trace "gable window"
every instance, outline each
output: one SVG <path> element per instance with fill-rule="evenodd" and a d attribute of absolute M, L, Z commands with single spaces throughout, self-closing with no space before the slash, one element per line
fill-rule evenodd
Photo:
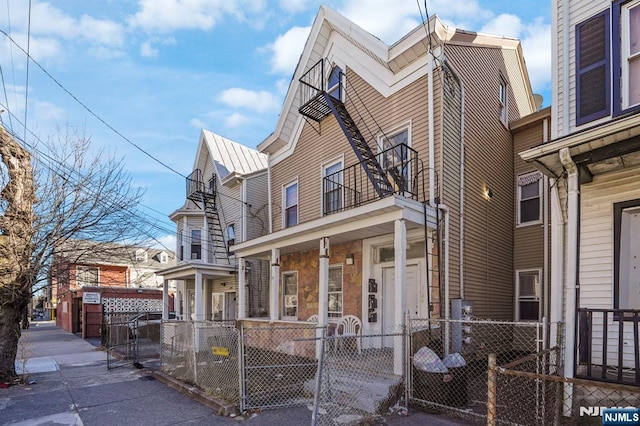
<path fill-rule="evenodd" d="M 80 286 L 99 286 L 99 271 L 98 267 L 84 266 L 76 266 L 76 284 Z"/>
<path fill-rule="evenodd" d="M 329 267 L 328 286 L 328 318 L 340 318 L 343 314 L 343 280 L 342 265 Z"/>
<path fill-rule="evenodd" d="M 235 243 L 235 224 L 229 224 L 227 227 L 227 242 L 229 246 L 234 245 Z"/>
<path fill-rule="evenodd" d="M 539 223 L 541 220 L 541 210 L 542 202 L 541 191 L 542 177 L 541 172 L 534 172 L 518 176 L 517 205 L 517 225 L 525 225 Z"/>
<path fill-rule="evenodd" d="M 522 270 L 516 271 L 516 321 L 538 321 L 540 318 L 540 279 L 541 269 L 534 269 L 532 270 Z"/>
<path fill-rule="evenodd" d="M 334 66 L 331 71 L 327 84 L 327 93 L 333 97 L 339 100 L 344 101 L 343 85 L 343 73 L 341 68 L 337 66 Z"/>
<path fill-rule="evenodd" d="M 284 186 L 284 227 L 287 228 L 298 224 L 298 186 L 297 182 Z"/>
<path fill-rule="evenodd" d="M 640 309 L 640 291 L 637 284 L 640 280 L 640 268 L 638 268 L 638 258 L 640 258 L 640 199 L 614 204 L 614 309 Z"/>
<path fill-rule="evenodd" d="M 168 263 L 168 254 L 164 251 L 160 253 L 160 262 L 161 264 L 165 264 Z"/>
<path fill-rule="evenodd" d="M 405 191 L 412 191 L 409 180 L 410 172 L 410 159 L 409 150 L 410 138 L 409 127 L 405 127 L 400 130 L 383 136 L 381 139 L 382 153 L 381 164 L 396 192 L 401 193 Z"/>
<path fill-rule="evenodd" d="M 608 115 L 610 111 L 609 90 L 610 73 L 609 44 L 609 14 L 607 10 L 576 26 L 576 95 L 577 99 L 576 110 L 576 124 L 580 125 Z"/>
<path fill-rule="evenodd" d="M 500 113 L 500 119 L 505 125 L 508 124 L 507 117 L 508 119 L 507 108 L 507 84 L 504 78 L 500 76 L 499 91 L 498 97 L 499 95 Z"/>
<path fill-rule="evenodd" d="M 297 279 L 297 272 L 288 272 L 282 274 L 282 295 L 283 299 L 282 308 L 282 316 L 284 317 L 297 318 L 297 292 L 298 288 Z"/>
<path fill-rule="evenodd" d="M 343 179 L 343 164 L 341 160 L 323 166 L 323 213 L 328 214 L 343 210 L 343 194 L 344 190 Z"/>
<path fill-rule="evenodd" d="M 135 253 L 135 259 L 136 261 L 145 262 L 147 261 L 147 252 L 143 249 L 137 249 Z"/>
<path fill-rule="evenodd" d="M 191 230 L 191 260 L 198 260 L 202 258 L 201 234 L 201 230 Z"/>

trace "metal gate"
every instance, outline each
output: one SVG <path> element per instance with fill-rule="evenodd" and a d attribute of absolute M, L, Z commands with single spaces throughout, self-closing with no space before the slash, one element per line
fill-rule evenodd
<path fill-rule="evenodd" d="M 119 312 L 106 314 L 104 319 L 106 335 L 104 339 L 107 351 L 107 362 L 108 370 L 129 365 L 133 365 L 139 369 L 154 363 L 159 363 L 160 351 L 160 342 L 161 312 L 145 312 L 125 313 Z"/>

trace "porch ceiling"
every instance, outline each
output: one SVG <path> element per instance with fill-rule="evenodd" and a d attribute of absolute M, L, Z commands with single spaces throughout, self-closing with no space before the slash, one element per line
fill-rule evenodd
<path fill-rule="evenodd" d="M 317 249 L 319 245 L 319 239 L 323 237 L 330 237 L 331 245 L 393 233 L 395 219 L 405 219 L 407 231 L 424 227 L 424 213 L 422 203 L 396 195 L 369 204 L 330 215 L 245 242 L 231 247 L 237 257 L 269 258 L 272 248 L 279 248 L 281 254 Z M 427 223 L 430 228 L 435 228 L 435 209 L 427 207 Z"/>
<path fill-rule="evenodd" d="M 569 148 L 572 159 L 580 167 L 582 178 L 588 181 L 594 175 L 640 165 L 640 115 L 636 114 L 581 131 L 531 149 L 520 154 L 525 161 L 534 163 L 544 173 L 551 177 L 559 178 L 565 170 L 559 158 L 559 151 L 564 148 Z"/>

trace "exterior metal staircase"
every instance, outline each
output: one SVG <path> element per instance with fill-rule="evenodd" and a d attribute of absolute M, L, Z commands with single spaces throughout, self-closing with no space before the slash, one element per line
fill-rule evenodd
<path fill-rule="evenodd" d="M 196 169 L 187 177 L 187 198 L 202 207 L 207 222 L 208 234 L 208 239 L 207 244 L 209 249 L 209 253 L 214 259 L 207 259 L 216 263 L 220 260 L 225 261 L 230 264 L 229 254 L 226 240 L 224 232 L 217 207 L 216 200 L 217 195 L 215 175 L 211 178 L 209 188 L 205 188 L 200 169 Z"/>
<path fill-rule="evenodd" d="M 298 109 L 302 115 L 320 123 L 328 114 L 333 114 L 347 138 L 376 192 L 379 197 L 384 197 L 395 193 L 397 188 L 404 188 L 403 177 L 394 166 L 384 170 L 377 157 L 373 152 L 342 101 L 334 97 L 325 90 L 326 82 L 326 74 L 324 70 L 325 60 L 320 60 L 300 78 L 301 86 L 302 106 Z"/>

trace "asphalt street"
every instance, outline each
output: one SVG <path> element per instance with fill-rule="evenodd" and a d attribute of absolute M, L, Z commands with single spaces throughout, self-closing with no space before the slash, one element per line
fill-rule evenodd
<path fill-rule="evenodd" d="M 32 322 L 31 327 L 22 334 L 15 367 L 25 379 L 25 383 L 0 389 L 0 425 L 47 425 L 233 425 L 265 425 L 294 426 L 311 424 L 311 407 L 301 407 L 263 411 L 233 418 L 220 416 L 212 409 L 169 387 L 155 378 L 149 369 L 137 369 L 132 364 L 108 371 L 106 353 L 90 342 L 56 327 L 54 322 Z M 378 424 L 399 425 L 458 425 L 462 423 L 438 416 L 430 415 L 411 409 L 407 416 L 391 415 Z"/>

